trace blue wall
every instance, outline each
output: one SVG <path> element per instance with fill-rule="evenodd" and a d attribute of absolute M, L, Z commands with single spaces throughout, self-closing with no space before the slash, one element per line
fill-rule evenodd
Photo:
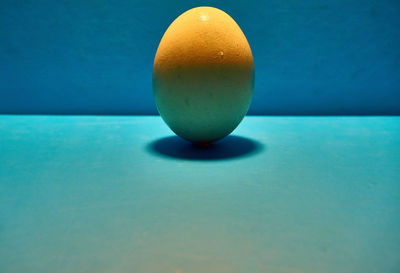
<path fill-rule="evenodd" d="M 256 64 L 256 82 L 254 99 L 250 110 L 251 114 L 400 114 L 400 0 L 326 0 L 210 1 L 66 0 L 0 0 L 0 113 L 117 114 L 155 114 L 156 110 L 152 95 L 151 76 L 153 58 L 162 35 L 172 20 L 187 9 L 201 5 L 211 5 L 224 10 L 236 20 L 246 35 L 252 48 Z"/>

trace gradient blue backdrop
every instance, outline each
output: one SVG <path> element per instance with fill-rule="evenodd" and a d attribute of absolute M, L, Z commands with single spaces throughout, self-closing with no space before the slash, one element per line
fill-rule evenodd
<path fill-rule="evenodd" d="M 168 25 L 181 13 L 195 6 L 208 5 L 223 9 L 235 19 L 246 35 L 252 48 L 256 66 L 256 82 L 254 99 L 250 110 L 252 114 L 400 114 L 400 0 L 324 0 L 213 1 L 63 0 L 0 0 L 0 113 L 116 114 L 157 114 L 152 95 L 151 79 L 152 63 L 159 42 Z"/>

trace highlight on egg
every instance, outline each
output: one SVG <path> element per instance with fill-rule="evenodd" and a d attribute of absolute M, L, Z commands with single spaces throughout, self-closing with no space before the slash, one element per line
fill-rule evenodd
<path fill-rule="evenodd" d="M 198 7 L 186 11 L 173 21 L 164 34 L 160 42 L 155 56 L 153 70 L 153 91 L 157 108 L 162 118 L 169 127 L 179 136 L 194 143 L 207 144 L 229 135 L 239 124 L 247 113 L 252 99 L 254 86 L 254 63 L 252 53 L 248 42 L 244 34 L 234 19 L 222 10 L 211 7 Z"/>

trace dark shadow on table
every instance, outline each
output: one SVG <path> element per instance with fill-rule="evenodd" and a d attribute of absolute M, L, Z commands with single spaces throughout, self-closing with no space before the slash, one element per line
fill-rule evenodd
<path fill-rule="evenodd" d="M 148 144 L 147 148 L 150 152 L 164 156 L 174 158 L 194 160 L 219 160 L 243 157 L 256 154 L 263 150 L 264 146 L 259 142 L 248 138 L 232 135 L 224 138 L 206 147 L 198 146 L 184 140 L 177 136 L 166 137 L 155 140 Z"/>

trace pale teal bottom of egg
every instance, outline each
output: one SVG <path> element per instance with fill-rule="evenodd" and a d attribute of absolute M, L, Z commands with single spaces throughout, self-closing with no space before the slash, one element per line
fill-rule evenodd
<path fill-rule="evenodd" d="M 201 67 L 176 67 L 166 71 L 155 71 L 153 74 L 153 86 L 155 101 L 159 112 L 163 119 L 171 129 L 174 132 L 179 136 L 194 143 L 207 144 L 222 138 L 228 135 L 239 125 L 249 108 L 253 96 L 254 78 L 254 68 L 238 66 L 229 66 L 221 64 Z"/>

